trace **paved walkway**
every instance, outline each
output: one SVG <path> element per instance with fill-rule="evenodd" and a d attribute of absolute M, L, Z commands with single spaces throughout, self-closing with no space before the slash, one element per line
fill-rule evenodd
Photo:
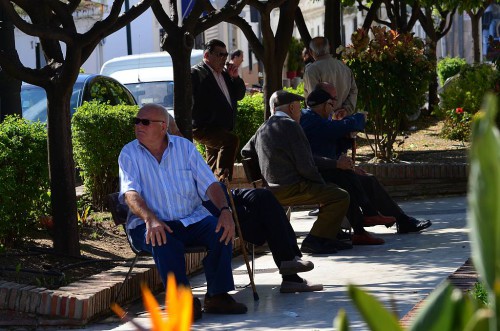
<path fill-rule="evenodd" d="M 466 225 L 466 197 L 449 197 L 402 202 L 401 205 L 407 213 L 418 218 L 432 219 L 433 225 L 428 231 L 418 234 L 394 235 L 395 228 L 387 229 L 381 226 L 374 227 L 369 230 L 378 234 L 386 240 L 386 244 L 379 246 L 357 246 L 352 250 L 342 251 L 337 254 L 326 256 L 304 256 L 314 262 L 316 269 L 301 275 L 311 281 L 323 283 L 325 288 L 323 292 L 292 294 L 279 294 L 279 287 L 281 279 L 269 253 L 256 259 L 256 283 L 260 301 L 254 303 L 251 288 L 239 289 L 235 294 L 235 298 L 247 304 L 249 311 L 246 315 L 233 316 L 204 314 L 202 319 L 193 325 L 193 329 L 214 330 L 333 330 L 333 320 L 341 307 L 347 311 L 352 331 L 366 330 L 366 326 L 352 304 L 346 292 L 346 285 L 350 283 L 357 284 L 372 293 L 388 307 L 392 307 L 400 318 L 410 311 L 413 306 L 423 299 L 440 283 L 464 263 L 470 255 L 470 250 Z M 292 212 L 292 225 L 302 240 L 315 218 L 307 216 L 307 212 Z M 89 330 L 135 330 L 130 323 L 122 324 L 113 317 L 86 327 Z M 233 260 L 234 276 L 237 285 L 248 284 L 248 278 L 243 260 L 239 257 Z M 194 294 L 202 299 L 205 291 L 203 274 L 193 278 Z M 137 314 L 134 320 L 146 327 L 150 325 L 146 314 Z M 129 312 L 137 313 L 143 310 L 142 303 L 136 303 L 127 308 Z M 164 293 L 156 296 L 161 303 L 164 299 Z"/>

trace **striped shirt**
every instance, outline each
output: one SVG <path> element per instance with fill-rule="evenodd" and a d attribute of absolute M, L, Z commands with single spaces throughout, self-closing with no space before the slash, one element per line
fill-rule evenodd
<path fill-rule="evenodd" d="M 202 205 L 202 200 L 208 200 L 207 189 L 212 183 L 216 182 L 216 178 L 194 145 L 187 139 L 171 135 L 167 135 L 169 142 L 164 152 L 160 164 L 156 159 L 137 139 L 124 146 L 119 157 L 120 192 L 119 196 L 120 202 L 124 203 L 124 194 L 128 191 L 135 191 L 140 194 L 148 206 L 161 221 L 178 220 L 186 226 L 197 222 L 212 214 Z M 144 222 L 139 217 L 129 212 L 127 223 L 127 229 L 132 229 Z"/>

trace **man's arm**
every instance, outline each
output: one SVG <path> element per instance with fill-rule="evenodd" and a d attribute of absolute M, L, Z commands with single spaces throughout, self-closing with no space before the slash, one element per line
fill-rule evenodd
<path fill-rule="evenodd" d="M 255 149 L 255 140 L 256 138 L 255 133 L 249 140 L 243 148 L 242 147 L 241 154 L 243 158 L 258 159 L 258 156 Z"/>
<path fill-rule="evenodd" d="M 206 193 L 210 200 L 221 213 L 220 214 L 217 225 L 216 230 L 217 234 L 223 227 L 223 233 L 220 240 L 222 242 L 224 241 L 226 245 L 234 240 L 235 236 L 235 225 L 232 216 L 232 214 L 228 207 L 228 203 L 224 192 L 220 184 L 214 181 L 208 188 Z"/>
<path fill-rule="evenodd" d="M 149 244 L 150 240 L 152 246 L 156 246 L 157 243 L 159 247 L 160 246 L 167 243 L 167 240 L 165 230 L 172 234 L 172 231 L 165 222 L 160 221 L 157 217 L 154 212 L 150 210 L 146 203 L 139 193 L 135 191 L 128 191 L 124 194 L 125 198 L 125 201 L 132 212 L 144 221 L 146 225 L 146 244 Z"/>

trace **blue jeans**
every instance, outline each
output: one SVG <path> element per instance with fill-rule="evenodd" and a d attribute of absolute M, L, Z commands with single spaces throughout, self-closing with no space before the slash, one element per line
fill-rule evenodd
<path fill-rule="evenodd" d="M 186 274 L 186 270 L 184 254 L 184 247 L 193 245 L 206 246 L 208 250 L 208 254 L 203 260 L 203 265 L 207 282 L 207 292 L 210 296 L 223 293 L 234 290 L 234 283 L 231 264 L 232 254 L 232 244 L 225 245 L 219 241 L 223 231 L 215 232 L 218 219 L 213 216 L 208 216 L 202 220 L 186 227 L 179 221 L 169 221 L 165 223 L 172 229 L 173 233 L 166 232 L 167 238 L 167 244 L 159 246 L 157 245 L 146 244 L 145 236 L 146 232 L 146 225 L 142 224 L 133 229 L 128 230 L 128 234 L 135 248 L 151 253 L 164 285 L 166 286 L 166 280 L 168 273 L 174 273 L 177 283 L 189 286 L 189 281 Z"/>

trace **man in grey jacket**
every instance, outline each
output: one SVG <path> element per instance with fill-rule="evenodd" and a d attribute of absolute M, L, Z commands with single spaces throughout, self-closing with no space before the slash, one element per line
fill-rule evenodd
<path fill-rule="evenodd" d="M 302 243 L 301 251 L 305 253 L 327 254 L 334 253 L 339 249 L 351 248 L 335 239 L 340 229 L 342 221 L 346 214 L 349 203 L 349 194 L 334 184 L 326 184 L 316 168 L 308 141 L 299 123 L 301 114 L 301 106 L 300 101 L 305 100 L 300 96 L 281 90 L 274 93 L 270 99 L 271 110 L 273 114 L 257 131 L 242 150 L 243 157 L 257 159 L 263 176 L 272 191 L 281 204 L 286 205 L 309 204 L 320 204 L 320 211 L 317 219 L 309 233 Z"/>

